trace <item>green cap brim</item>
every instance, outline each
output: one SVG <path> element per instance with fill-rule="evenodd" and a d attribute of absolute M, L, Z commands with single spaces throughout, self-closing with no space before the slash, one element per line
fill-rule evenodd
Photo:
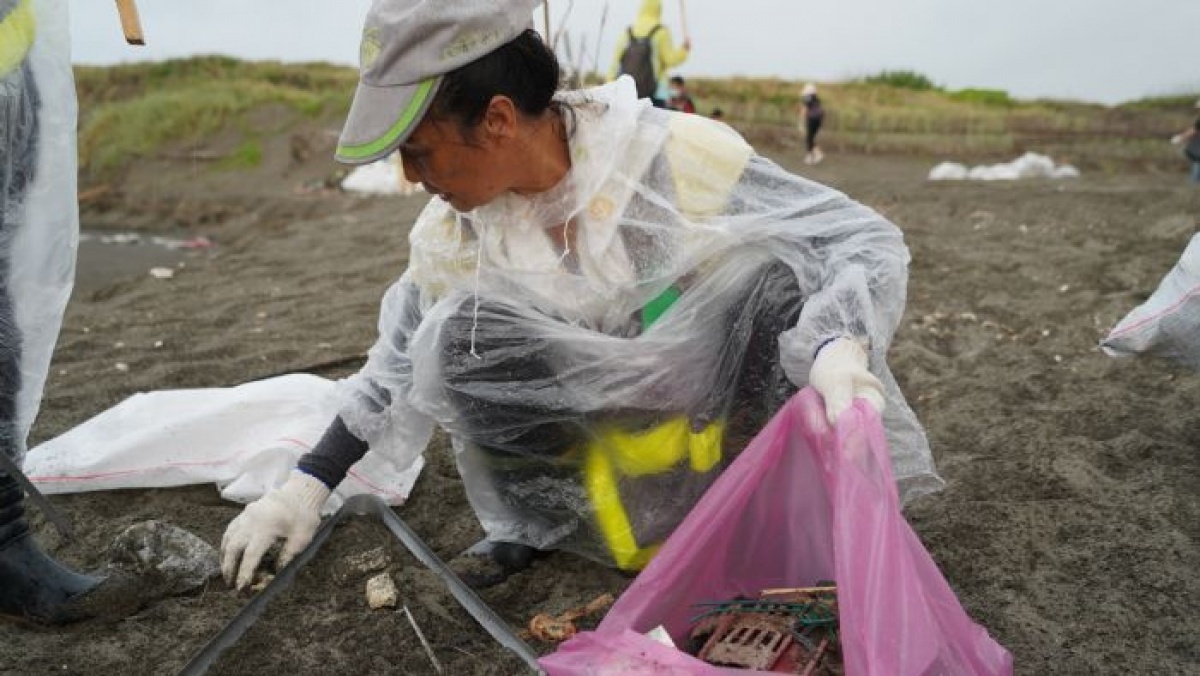
<path fill-rule="evenodd" d="M 359 83 L 335 153 L 335 160 L 348 164 L 365 164 L 387 156 L 406 140 L 425 115 L 436 93 L 441 77 L 434 77 L 412 85 L 376 87 Z"/>

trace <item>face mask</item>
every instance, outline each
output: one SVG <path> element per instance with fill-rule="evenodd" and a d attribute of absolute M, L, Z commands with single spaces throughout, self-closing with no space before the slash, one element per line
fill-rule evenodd
<path fill-rule="evenodd" d="M 669 93 L 672 98 L 676 98 L 682 96 L 682 90 L 675 88 L 670 88 Z"/>

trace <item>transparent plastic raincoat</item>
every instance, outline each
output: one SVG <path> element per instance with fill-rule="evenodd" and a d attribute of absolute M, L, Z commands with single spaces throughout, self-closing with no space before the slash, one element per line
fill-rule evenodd
<path fill-rule="evenodd" d="M 870 368 L 885 384 L 894 466 L 903 491 L 911 496 L 940 487 L 925 437 L 883 360 L 904 306 L 908 255 L 899 230 L 875 212 L 826 187 L 792 175 L 758 154 L 726 125 L 697 116 L 665 112 L 637 99 L 629 77 L 599 88 L 559 95 L 574 111 L 570 147 L 572 167 L 557 187 L 530 198 L 509 194 L 470 213 L 457 213 L 441 200 L 431 200 L 412 230 L 410 267 L 383 298 L 379 337 L 362 372 L 340 383 L 343 418 L 351 432 L 402 466 L 423 452 L 435 423 L 449 430 L 470 501 L 490 539 L 569 549 L 632 571 L 640 568 L 712 481 L 787 397 L 806 384 L 815 349 L 830 337 L 853 336 L 869 341 Z"/>
<path fill-rule="evenodd" d="M 51 356 L 73 283 L 78 232 L 76 192 L 76 102 L 70 60 L 66 2 L 49 0 L 0 0 L 0 451 L 21 462 L 25 449 L 25 439 L 37 412 Z"/>

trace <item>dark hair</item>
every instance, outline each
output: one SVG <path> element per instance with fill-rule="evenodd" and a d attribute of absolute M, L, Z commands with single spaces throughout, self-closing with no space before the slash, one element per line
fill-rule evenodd
<path fill-rule="evenodd" d="M 680 76 L 676 75 L 677 76 L 673 76 L 669 79 L 669 83 L 673 84 L 684 85 L 685 83 L 684 78 Z"/>
<path fill-rule="evenodd" d="M 481 123 L 493 96 L 504 95 L 511 99 L 521 113 L 535 117 L 552 108 L 557 108 L 562 104 L 552 99 L 559 86 L 561 74 L 558 60 L 536 31 L 527 29 L 513 40 L 485 56 L 446 74 L 443 78 L 429 111 L 430 119 L 455 121 L 466 134 Z"/>

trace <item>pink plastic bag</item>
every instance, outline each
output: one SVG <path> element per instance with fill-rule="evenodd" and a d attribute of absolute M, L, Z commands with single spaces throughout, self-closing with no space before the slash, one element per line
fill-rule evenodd
<path fill-rule="evenodd" d="M 847 675 L 921 675 L 1012 674 L 1012 656 L 967 616 L 944 578 L 901 513 L 882 426 L 877 414 L 860 400 L 833 428 L 827 423 L 820 396 L 808 388 L 792 398 L 705 495 L 648 566 L 618 600 L 595 632 L 583 632 L 539 662 L 552 675 L 635 674 L 741 674 L 765 672 L 716 668 L 642 635 L 660 624 L 681 645 L 698 610 L 691 604 L 759 594 L 765 588 L 810 586 L 823 579 L 837 582 L 843 657 Z"/>

